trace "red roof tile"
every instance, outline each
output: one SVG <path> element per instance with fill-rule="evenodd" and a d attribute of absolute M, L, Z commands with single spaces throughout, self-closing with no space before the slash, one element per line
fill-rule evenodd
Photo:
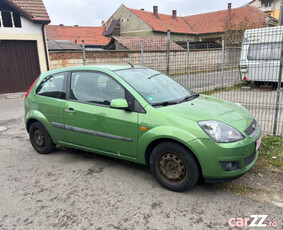
<path fill-rule="evenodd" d="M 85 45 L 105 45 L 109 44 L 110 40 L 110 38 L 103 36 L 103 33 L 105 29 L 104 27 L 89 27 L 69 26 L 68 26 L 49 25 L 45 27 L 46 31 L 47 38 L 53 40 L 68 40 L 74 43 L 81 44 L 83 39 L 85 41 Z"/>
<path fill-rule="evenodd" d="M 143 40 L 143 47 L 145 51 L 148 50 L 167 50 L 167 38 L 163 37 L 118 37 L 114 36 L 113 38 L 119 43 L 129 50 L 141 50 L 141 40 Z M 183 50 L 183 48 L 175 43 L 175 42 L 170 41 L 170 50 Z"/>
<path fill-rule="evenodd" d="M 40 23 L 50 23 L 50 19 L 45 7 L 45 6 L 42 0 L 4 0 L 9 3 L 14 7 L 16 8 L 26 16 L 29 20 Z"/>
<path fill-rule="evenodd" d="M 170 15 L 162 14 L 158 13 L 158 17 L 154 16 L 152 12 L 148 12 L 143 10 L 139 10 L 133 9 L 127 8 L 136 15 L 153 28 L 154 31 L 158 31 L 167 32 L 167 30 L 170 30 L 171 32 L 178 33 L 192 34 L 196 34 L 184 20 L 180 17 L 176 17 L 176 20 L 172 18 L 172 15 Z"/>
<path fill-rule="evenodd" d="M 224 24 L 228 17 L 228 10 L 219 11 L 202 14 L 184 17 L 184 19 L 194 30 L 200 34 L 211 33 L 216 33 L 224 31 Z M 253 7 L 248 6 L 239 8 L 231 9 L 231 24 L 240 24 L 243 20 L 247 19 L 258 27 L 265 27 L 265 19 L 267 15 L 257 9 Z"/>

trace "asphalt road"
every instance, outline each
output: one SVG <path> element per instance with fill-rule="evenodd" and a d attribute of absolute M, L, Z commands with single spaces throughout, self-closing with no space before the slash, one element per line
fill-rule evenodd
<path fill-rule="evenodd" d="M 172 77 L 184 85 L 196 92 L 202 92 L 207 90 L 211 90 L 218 87 L 223 87 L 232 86 L 236 83 L 239 83 L 240 78 L 238 69 L 234 69 L 230 70 L 225 70 L 223 76 L 221 71 L 205 72 L 207 71 L 191 74 L 188 78 L 187 74 L 185 74 L 173 75 Z"/>
<path fill-rule="evenodd" d="M 147 167 L 93 154 L 71 149 L 60 149 L 49 155 L 43 155 L 37 154 L 30 144 L 23 122 L 23 98 L 16 99 L 0 99 L 0 127 L 5 131 L 0 131 L 0 182 L 1 186 L 0 193 L 0 229 L 111 229 L 229 229 L 228 220 L 232 217 L 244 218 L 253 215 L 268 215 L 266 223 L 270 221 L 275 222 L 282 227 L 282 208 L 266 203 L 252 200 L 248 198 L 225 191 L 218 185 L 199 183 L 192 190 L 182 193 L 176 193 L 166 190 L 158 185 L 151 175 Z"/>

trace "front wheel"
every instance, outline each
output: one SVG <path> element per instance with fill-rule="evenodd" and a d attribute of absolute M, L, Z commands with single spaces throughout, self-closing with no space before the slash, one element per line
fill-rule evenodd
<path fill-rule="evenodd" d="M 190 151 L 183 146 L 173 142 L 165 142 L 156 146 L 153 150 L 150 157 L 150 168 L 152 173 L 158 182 L 164 187 L 168 189 L 173 191 L 180 192 L 187 190 L 191 188 L 195 185 L 198 180 L 200 176 L 200 172 L 199 165 L 196 159 Z"/>
<path fill-rule="evenodd" d="M 29 133 L 30 141 L 33 147 L 37 152 L 41 154 L 45 154 L 49 153 L 53 151 L 55 147 L 55 145 L 52 140 L 48 132 L 44 126 L 39 122 L 35 122 L 30 126 Z"/>

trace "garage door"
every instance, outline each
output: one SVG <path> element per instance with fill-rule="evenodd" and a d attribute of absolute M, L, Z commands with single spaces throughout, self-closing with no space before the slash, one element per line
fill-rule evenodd
<path fill-rule="evenodd" d="M 40 74 L 40 70 L 38 54 L 36 41 L 16 41 L 0 40 L 0 93 L 23 92 L 27 91 L 32 83 Z"/>

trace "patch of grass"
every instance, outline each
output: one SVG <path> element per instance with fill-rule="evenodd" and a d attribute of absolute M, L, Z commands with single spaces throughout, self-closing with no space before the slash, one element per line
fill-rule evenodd
<path fill-rule="evenodd" d="M 228 190 L 233 192 L 237 194 L 249 194 L 258 192 L 257 190 L 253 188 L 242 184 L 238 184 L 231 182 L 232 183 L 227 183 L 222 185 L 222 186 L 224 190 Z"/>
<path fill-rule="evenodd" d="M 228 91 L 238 89 L 244 86 L 248 86 L 247 85 L 245 82 L 241 82 L 239 83 L 238 83 L 232 86 L 228 87 L 219 87 L 212 89 L 214 90 L 209 90 L 201 92 L 199 93 L 201 94 L 210 95 L 217 92 Z"/>
<path fill-rule="evenodd" d="M 281 169 L 283 169 L 283 138 L 278 136 L 265 136 L 267 137 L 263 137 L 261 146 L 259 152 L 259 157 L 258 164 L 264 166 L 269 165 L 267 164 L 272 165 L 277 167 Z"/>

